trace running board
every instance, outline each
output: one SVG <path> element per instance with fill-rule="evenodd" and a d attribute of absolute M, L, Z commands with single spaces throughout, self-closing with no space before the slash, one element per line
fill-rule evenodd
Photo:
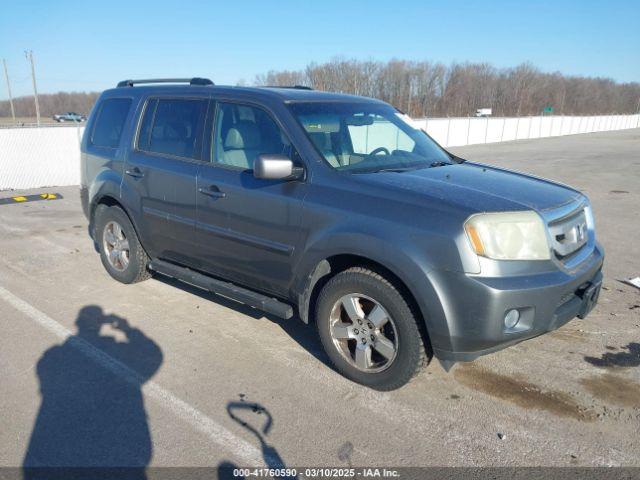
<path fill-rule="evenodd" d="M 150 270 L 195 286 L 238 302 L 274 315 L 287 320 L 293 316 L 293 310 L 292 306 L 278 300 L 228 282 L 223 281 L 171 263 L 161 260 L 152 260 L 149 265 Z"/>

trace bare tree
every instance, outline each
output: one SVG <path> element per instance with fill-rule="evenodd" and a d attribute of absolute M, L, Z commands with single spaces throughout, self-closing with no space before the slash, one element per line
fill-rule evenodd
<path fill-rule="evenodd" d="M 72 111 L 82 114 L 88 114 L 100 93 L 95 92 L 59 92 L 54 94 L 39 94 L 39 102 L 41 115 L 45 117 L 49 117 L 56 114 Z M 35 109 L 33 96 L 26 96 L 13 99 L 17 117 L 35 117 Z M 8 101 L 0 101 L 0 117 L 6 117 L 10 116 L 10 106 Z"/>
<path fill-rule="evenodd" d="M 395 59 L 384 62 L 369 60 L 364 61 L 337 57 L 326 63 L 311 63 L 301 70 L 271 70 L 255 78 L 254 85 L 295 85 L 310 86 L 316 89 L 361 95 L 384 100 L 415 117 L 434 116 L 469 116 L 480 108 L 492 108 L 495 115 L 538 115 L 546 107 L 553 107 L 555 114 L 589 114 L 636 113 L 640 107 L 640 82 L 617 83 L 610 79 L 563 75 L 559 73 L 545 73 L 528 63 L 511 68 L 499 69 L 487 63 L 455 63 L 447 66 L 441 63 Z M 99 94 L 94 92 L 61 92 L 39 95 L 42 116 L 71 111 L 88 114 Z M 18 117 L 35 117 L 33 96 L 13 99 Z M 0 101 L 0 117 L 10 117 L 11 111 L 9 101 Z"/>
<path fill-rule="evenodd" d="M 302 71 L 271 71 L 264 75 L 257 76 L 254 83 L 258 85 L 305 85 L 321 90 L 349 93 L 379 98 L 416 117 L 429 116 L 470 116 L 479 108 L 492 108 L 495 115 L 538 115 L 547 107 L 553 107 L 555 114 L 587 114 L 636 113 L 640 96 L 640 83 L 617 83 L 610 79 L 563 75 L 559 73 L 545 73 L 527 62 L 513 68 L 499 69 L 487 63 L 457 63 L 447 66 L 440 63 L 420 62 L 397 59 L 381 62 L 370 60 L 362 61 L 337 57 L 326 63 L 311 63 Z"/>

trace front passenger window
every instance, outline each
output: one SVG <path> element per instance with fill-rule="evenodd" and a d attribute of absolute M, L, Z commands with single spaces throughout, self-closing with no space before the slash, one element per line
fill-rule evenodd
<path fill-rule="evenodd" d="M 259 154 L 282 154 L 291 157 L 291 144 L 285 135 L 273 120 L 264 110 L 254 107 L 229 103 L 218 103 L 212 146 L 212 158 L 214 162 L 243 169 L 252 169 L 254 161 Z"/>

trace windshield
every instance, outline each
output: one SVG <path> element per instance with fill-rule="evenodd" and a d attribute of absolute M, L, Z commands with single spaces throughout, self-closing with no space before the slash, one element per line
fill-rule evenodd
<path fill-rule="evenodd" d="M 408 121 L 408 117 L 390 106 L 370 103 L 330 103 L 311 102 L 290 104 L 291 109 L 320 153 L 334 169 L 356 173 L 365 173 L 386 170 L 410 170 L 453 163 L 449 155 L 434 142 L 422 131 L 413 127 Z"/>

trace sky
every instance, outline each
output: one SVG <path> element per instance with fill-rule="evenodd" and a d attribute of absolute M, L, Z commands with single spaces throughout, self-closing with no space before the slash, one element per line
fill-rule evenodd
<path fill-rule="evenodd" d="M 6 59 L 14 96 L 29 95 L 32 91 L 29 65 L 24 56 L 25 49 L 33 50 L 39 92 L 74 91 L 99 91 L 114 86 L 121 79 L 200 76 L 210 78 L 217 84 L 253 83 L 256 75 L 272 70 L 301 69 L 311 62 L 323 62 L 339 56 L 364 60 L 387 60 L 394 58 L 443 62 L 488 62 L 498 67 L 510 67 L 529 61 L 544 71 L 559 71 L 566 74 L 608 77 L 621 82 L 640 81 L 640 2 L 636 0 L 612 0 L 606 1 L 576 0 L 536 1 L 378 0 L 264 1 L 242 0 L 211 1 L 29 0 L 1 0 L 0 5 L 0 58 Z M 4 78 L 0 77 L 0 100 L 8 97 Z"/>

